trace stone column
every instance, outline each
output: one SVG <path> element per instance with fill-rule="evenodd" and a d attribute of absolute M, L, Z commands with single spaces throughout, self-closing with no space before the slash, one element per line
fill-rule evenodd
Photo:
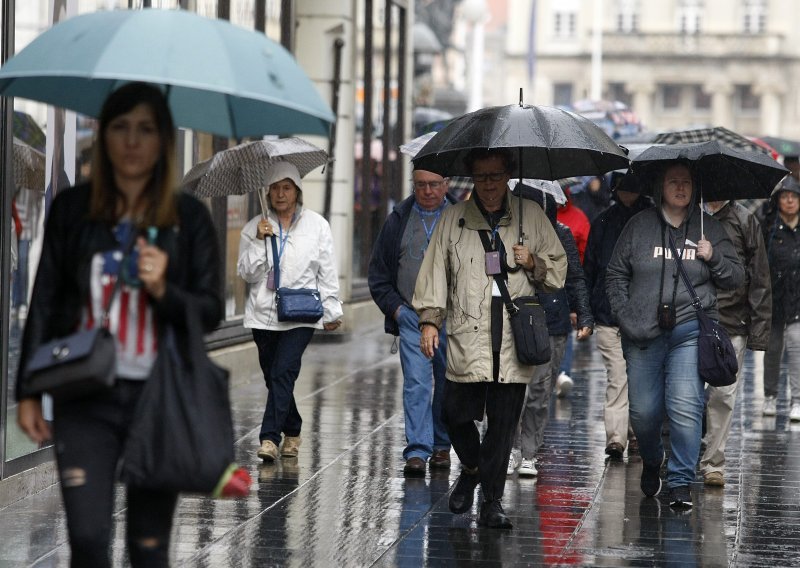
<path fill-rule="evenodd" d="M 786 85 L 781 81 L 769 81 L 754 85 L 753 90 L 755 94 L 760 96 L 760 135 L 771 135 L 776 136 L 781 133 L 782 101 L 782 96 L 786 94 Z"/>
<path fill-rule="evenodd" d="M 626 90 L 632 93 L 632 106 L 634 111 L 637 115 L 644 126 L 651 128 L 653 127 L 652 121 L 654 108 L 653 96 L 656 90 L 656 86 L 654 81 L 646 80 L 642 80 L 626 84 Z"/>
<path fill-rule="evenodd" d="M 711 123 L 715 126 L 724 126 L 731 127 L 733 124 L 732 107 L 732 96 L 734 91 L 734 87 L 729 80 L 722 78 L 716 78 L 703 85 L 703 91 L 711 96 Z"/>

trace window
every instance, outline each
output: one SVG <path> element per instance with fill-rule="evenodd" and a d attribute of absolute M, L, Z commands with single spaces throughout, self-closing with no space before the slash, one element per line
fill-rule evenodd
<path fill-rule="evenodd" d="M 693 85 L 693 92 L 694 110 L 699 111 L 707 111 L 711 109 L 711 96 L 707 93 L 703 89 L 702 85 Z"/>
<path fill-rule="evenodd" d="M 751 85 L 736 85 L 735 90 L 735 106 L 738 111 L 743 114 L 750 114 L 757 113 L 760 109 L 760 97 L 754 93 Z"/>
<path fill-rule="evenodd" d="M 680 0 L 678 7 L 678 25 L 680 33 L 685 34 L 698 34 L 701 30 L 701 24 L 703 4 L 702 0 Z"/>
<path fill-rule="evenodd" d="M 659 90 L 662 109 L 666 111 L 675 111 L 681 109 L 681 98 L 682 86 L 677 84 L 661 84 Z"/>
<path fill-rule="evenodd" d="M 571 105 L 573 98 L 573 83 L 555 83 L 553 89 L 553 102 L 554 106 L 566 106 Z"/>
<path fill-rule="evenodd" d="M 573 38 L 576 34 L 576 20 L 577 16 L 576 12 L 570 11 L 557 11 L 554 15 L 554 34 L 556 37 L 567 38 Z"/>
<path fill-rule="evenodd" d="M 639 9 L 638 0 L 617 0 L 617 31 L 621 33 L 634 33 L 638 31 Z"/>
<path fill-rule="evenodd" d="M 632 96 L 625 88 L 625 84 L 618 82 L 610 82 L 608 88 L 608 99 L 621 102 L 630 108 L 632 105 Z"/>
<path fill-rule="evenodd" d="M 755 34 L 764 33 L 766 25 L 766 18 L 767 4 L 766 0 L 743 0 L 742 4 L 743 12 L 743 32 L 747 34 Z"/>

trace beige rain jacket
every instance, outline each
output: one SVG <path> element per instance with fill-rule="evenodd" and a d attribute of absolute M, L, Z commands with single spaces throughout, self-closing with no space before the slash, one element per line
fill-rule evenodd
<path fill-rule="evenodd" d="M 485 253 L 478 230 L 491 230 L 473 199 L 448 207 L 437 224 L 423 261 L 416 284 L 413 306 L 420 315 L 420 324 L 430 323 L 440 328 L 446 317 L 447 339 L 447 379 L 456 382 L 492 382 L 492 364 L 490 318 L 493 277 L 485 273 Z M 532 295 L 536 290 L 551 292 L 563 287 L 567 268 L 566 254 L 551 224 L 538 204 L 523 199 L 523 224 L 526 243 L 535 258 L 534 271 L 521 270 L 508 274 L 507 287 L 512 298 Z M 533 367 L 521 364 L 517 359 L 507 312 L 503 309 L 504 321 L 500 358 L 499 381 L 503 383 L 529 383 L 533 375 Z M 508 266 L 515 266 L 512 247 L 517 241 L 519 200 L 508 192 L 509 212 L 500 221 L 498 234 L 505 246 Z"/>

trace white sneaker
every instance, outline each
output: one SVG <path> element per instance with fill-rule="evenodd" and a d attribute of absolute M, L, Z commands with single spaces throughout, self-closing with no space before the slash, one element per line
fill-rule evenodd
<path fill-rule="evenodd" d="M 507 470 L 507 475 L 512 475 L 520 465 L 520 459 L 516 453 L 512 451 L 509 457 L 508 465 Z"/>
<path fill-rule="evenodd" d="M 556 382 L 555 391 L 558 398 L 564 398 L 568 396 L 572 389 L 574 383 L 570 376 L 563 372 L 558 375 Z"/>
<path fill-rule="evenodd" d="M 800 403 L 792 403 L 791 409 L 789 417 L 791 421 L 795 422 L 800 421 Z"/>
<path fill-rule="evenodd" d="M 538 472 L 536 468 L 534 459 L 527 459 L 523 458 L 519 467 L 518 472 L 519 476 L 528 477 L 534 477 L 538 475 Z"/>
<path fill-rule="evenodd" d="M 776 416 L 776 411 L 777 401 L 775 396 L 768 396 L 764 399 L 762 415 L 767 416 Z"/>

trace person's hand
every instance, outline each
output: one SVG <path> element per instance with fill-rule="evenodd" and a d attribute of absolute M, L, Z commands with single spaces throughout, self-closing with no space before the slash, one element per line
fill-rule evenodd
<path fill-rule="evenodd" d="M 393 314 L 393 319 L 396 321 L 398 321 L 398 319 L 402 310 L 403 306 L 402 303 L 395 311 Z"/>
<path fill-rule="evenodd" d="M 713 254 L 713 248 L 710 242 L 704 238 L 702 238 L 698 241 L 697 250 L 697 256 L 705 261 L 709 261 Z"/>
<path fill-rule="evenodd" d="M 569 316 L 572 329 L 578 329 L 577 324 L 577 313 L 575 312 L 570 312 Z"/>
<path fill-rule="evenodd" d="M 426 323 L 428 324 L 423 324 L 421 331 L 420 346 L 421 352 L 428 358 L 432 358 L 436 349 L 439 347 L 439 330 L 432 324 Z"/>
<path fill-rule="evenodd" d="M 264 219 L 262 218 L 259 222 L 257 226 L 257 238 L 262 240 L 273 235 L 274 231 L 270 222 L 268 219 Z"/>
<path fill-rule="evenodd" d="M 535 261 L 527 246 L 516 244 L 513 247 L 515 263 L 527 270 L 533 270 L 535 266 Z"/>
<path fill-rule="evenodd" d="M 45 442 L 51 439 L 51 433 L 50 428 L 43 416 L 41 402 L 39 399 L 23 399 L 18 403 L 17 412 L 17 423 L 20 428 L 30 439 L 38 444 Z"/>
<path fill-rule="evenodd" d="M 581 341 L 587 339 L 593 332 L 593 328 L 585 326 L 577 330 L 576 340 Z"/>
<path fill-rule="evenodd" d="M 144 288 L 150 296 L 158 300 L 162 298 L 166 290 L 166 272 L 169 258 L 165 252 L 154 245 L 148 244 L 144 237 L 139 237 L 137 243 L 139 253 L 138 264 L 138 274 Z"/>
<path fill-rule="evenodd" d="M 342 323 L 341 320 L 335 320 L 337 321 L 327 322 L 323 323 L 323 327 L 325 331 L 333 331 L 340 327 Z"/>

